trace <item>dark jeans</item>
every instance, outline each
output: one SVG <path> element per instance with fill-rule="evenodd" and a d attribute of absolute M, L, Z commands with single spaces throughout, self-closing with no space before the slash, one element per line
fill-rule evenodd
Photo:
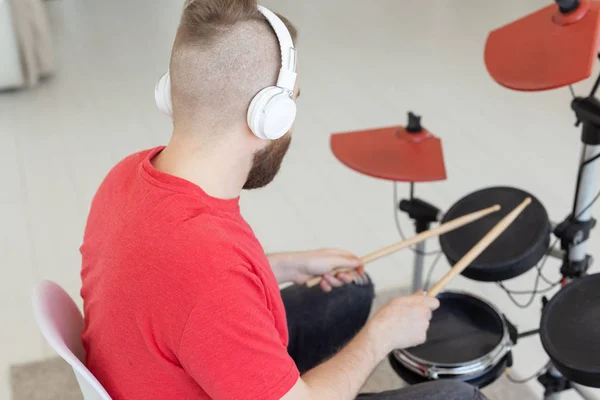
<path fill-rule="evenodd" d="M 288 352 L 295 361 L 301 373 L 306 372 L 332 356 L 354 337 L 366 322 L 370 312 L 374 296 L 374 288 L 372 284 L 361 285 L 349 284 L 325 294 L 319 287 L 308 288 L 296 285 L 285 288 L 281 292 L 287 315 L 289 331 L 289 341 Z M 412 386 L 394 391 L 359 395 L 358 400 L 477 400 L 486 398 L 475 388 L 459 381 L 437 381 Z"/>

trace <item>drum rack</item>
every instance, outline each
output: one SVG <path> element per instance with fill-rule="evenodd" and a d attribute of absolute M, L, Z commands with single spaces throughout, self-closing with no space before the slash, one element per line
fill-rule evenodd
<path fill-rule="evenodd" d="M 581 157 L 576 186 L 572 212 L 568 215 L 566 219 L 554 228 L 554 234 L 561 242 L 561 249 L 565 252 L 561 273 L 566 279 L 574 279 L 585 275 L 592 262 L 591 256 L 587 254 L 588 241 L 591 230 L 596 226 L 596 221 L 592 216 L 592 205 L 596 200 L 597 182 L 598 178 L 596 161 L 600 158 L 600 102 L 594 97 L 600 83 L 600 76 L 599 76 L 589 96 L 584 98 L 578 97 L 574 98 L 571 105 L 577 118 L 576 126 L 582 125 L 581 143 L 582 141 Z"/>
<path fill-rule="evenodd" d="M 554 227 L 553 232 L 556 238 L 560 240 L 560 244 L 563 262 L 560 270 L 564 284 L 585 276 L 593 261 L 591 255 L 587 254 L 589 237 L 597 222 L 592 216 L 592 207 L 598 198 L 597 192 L 598 180 L 597 162 L 600 157 L 600 102 L 594 97 L 600 85 L 600 73 L 588 97 L 575 97 L 570 105 L 577 118 L 576 126 L 582 125 L 581 132 L 581 158 L 579 166 L 572 212 L 560 223 Z M 545 373 L 537 378 L 545 389 L 545 399 L 555 399 L 562 392 L 572 388 L 578 391 L 583 398 L 590 398 L 585 389 L 565 378 L 551 363 Z M 547 302 L 545 295 L 542 299 L 543 308 Z"/>
<path fill-rule="evenodd" d="M 413 220 L 415 225 L 415 230 L 417 234 L 424 232 L 430 229 L 432 223 L 439 222 L 440 218 L 440 210 L 433 205 L 421 199 L 415 198 L 415 182 L 410 182 L 410 195 L 409 199 L 401 199 L 398 205 L 399 210 L 405 212 L 409 218 Z M 423 272 L 425 256 L 425 241 L 417 244 L 415 247 L 412 288 L 413 293 L 423 288 Z"/>

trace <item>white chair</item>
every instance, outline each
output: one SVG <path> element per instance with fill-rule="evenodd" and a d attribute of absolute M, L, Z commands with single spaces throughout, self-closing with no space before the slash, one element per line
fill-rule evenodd
<path fill-rule="evenodd" d="M 73 300 L 62 287 L 52 281 L 42 281 L 33 291 L 33 305 L 36 319 L 43 335 L 49 344 L 72 368 L 85 400 L 111 400 L 110 396 L 98 381 L 85 366 L 85 352 L 81 339 L 81 334 L 84 327 L 84 321 L 81 313 Z"/>

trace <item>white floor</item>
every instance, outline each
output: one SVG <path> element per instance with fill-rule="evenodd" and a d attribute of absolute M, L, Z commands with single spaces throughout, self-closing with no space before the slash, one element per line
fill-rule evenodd
<path fill-rule="evenodd" d="M 368 2 L 342 0 L 268 0 L 264 4 L 290 17 L 300 29 L 299 54 L 302 91 L 293 145 L 280 176 L 269 188 L 244 195 L 243 211 L 268 250 L 299 249 L 336 245 L 363 254 L 398 240 L 392 216 L 392 183 L 364 177 L 344 167 L 332 155 L 327 144 L 331 132 L 404 123 L 408 109 L 422 114 L 425 126 L 443 139 L 449 179 L 445 182 L 417 186 L 417 194 L 445 209 L 470 192 L 486 186 L 509 185 L 528 190 L 542 200 L 554 221 L 562 220 L 571 207 L 579 150 L 579 131 L 574 129 L 569 92 L 565 89 L 536 94 L 511 92 L 496 85 L 487 74 L 483 62 L 483 48 L 488 31 L 546 4 L 547 0 L 514 1 L 442 0 L 427 3 L 417 0 L 375 0 Z M 9 398 L 8 365 L 52 355 L 38 333 L 30 308 L 30 290 L 40 279 L 55 279 L 79 300 L 79 247 L 90 200 L 107 170 L 128 153 L 167 142 L 171 123 L 153 108 L 153 82 L 166 68 L 181 3 L 168 0 L 89 1 L 59 0 L 48 3 L 56 40 L 58 71 L 53 79 L 30 91 L 0 93 L 0 298 L 0 398 Z M 482 295 L 494 303 L 524 331 L 538 327 L 540 302 L 522 312 L 496 286 L 458 278 L 452 286 Z M 410 283 L 412 252 L 406 251 L 372 264 L 368 269 L 380 289 Z M 524 339 L 515 350 L 515 374 L 528 377 L 547 361 L 538 338 Z M 533 282 L 533 272 L 509 282 L 513 288 L 529 288 Z M 600 234 L 592 238 L 591 253 L 599 258 Z M 558 263 L 551 261 L 545 274 L 557 278 Z M 582 95 L 592 84 L 586 81 L 574 89 Z M 437 278 L 448 269 L 445 263 L 436 269 Z M 408 220 L 403 219 L 405 231 L 412 231 Z M 530 386 L 541 393 L 535 381 Z M 401 185 L 403 195 L 409 187 Z"/>

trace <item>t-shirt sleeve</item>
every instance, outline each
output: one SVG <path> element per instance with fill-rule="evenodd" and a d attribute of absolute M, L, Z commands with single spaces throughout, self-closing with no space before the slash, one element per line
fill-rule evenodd
<path fill-rule="evenodd" d="M 203 293 L 190 314 L 182 334 L 177 356 L 187 372 L 211 398 L 226 400 L 264 400 L 279 399 L 293 387 L 299 377 L 299 373 L 284 344 L 274 323 L 274 317 L 269 309 L 264 287 L 259 278 L 244 266 L 229 269 L 224 273 L 220 283 L 212 287 L 210 293 Z"/>

